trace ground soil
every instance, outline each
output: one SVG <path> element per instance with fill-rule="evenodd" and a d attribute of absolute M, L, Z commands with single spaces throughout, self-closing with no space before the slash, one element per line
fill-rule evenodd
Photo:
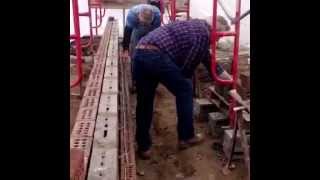
<path fill-rule="evenodd" d="M 174 96 L 163 86 L 159 86 L 157 91 L 154 114 L 152 133 L 153 143 L 151 160 L 141 160 L 137 157 L 137 164 L 138 180 L 171 180 L 175 179 L 194 180 L 240 180 L 245 179 L 245 170 L 242 161 L 236 163 L 236 168 L 227 176 L 223 175 L 221 171 L 223 164 L 220 153 L 216 152 L 212 149 L 212 145 L 215 140 L 208 135 L 207 123 L 203 122 L 195 122 L 196 132 L 201 133 L 205 135 L 205 142 L 202 144 L 183 151 L 177 151 L 176 115 L 175 100 Z M 135 98 L 133 94 L 132 100 L 133 104 L 133 111 L 135 111 Z"/>

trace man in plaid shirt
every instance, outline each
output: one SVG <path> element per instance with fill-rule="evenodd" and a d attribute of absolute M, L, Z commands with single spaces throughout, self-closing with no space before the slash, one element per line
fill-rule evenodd
<path fill-rule="evenodd" d="M 193 145 L 199 144 L 202 140 L 201 136 L 195 135 L 193 123 L 193 94 L 191 78 L 196 67 L 202 62 L 211 73 L 210 62 L 210 44 L 211 18 L 207 20 L 196 19 L 185 21 L 178 21 L 158 28 L 148 34 L 141 39 L 136 47 L 133 57 L 133 76 L 136 82 L 137 97 L 136 120 L 136 138 L 138 146 L 138 154 L 142 159 L 146 159 L 150 158 L 151 138 L 149 132 L 152 120 L 154 96 L 156 88 L 159 82 L 163 84 L 168 90 L 176 96 L 176 102 L 178 121 L 177 129 L 178 133 L 178 145 L 179 149 L 183 149 Z M 231 77 L 219 64 L 216 71 L 222 79 L 231 79 Z M 218 30 L 229 30 L 230 26 L 218 20 Z"/>

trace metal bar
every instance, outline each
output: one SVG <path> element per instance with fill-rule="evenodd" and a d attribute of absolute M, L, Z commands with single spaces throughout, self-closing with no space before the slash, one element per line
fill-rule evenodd
<path fill-rule="evenodd" d="M 232 145 L 228 160 L 227 164 L 226 165 L 227 169 L 228 167 L 229 169 L 232 162 L 233 157 L 235 149 L 236 142 L 237 138 L 237 134 L 238 128 L 237 123 L 234 127 L 233 135 L 232 140 Z M 235 121 L 237 121 L 237 118 L 235 118 Z"/>
<path fill-rule="evenodd" d="M 220 6 L 226 15 L 227 17 L 230 21 L 233 21 L 234 18 L 233 18 L 225 7 L 223 3 L 222 4 L 221 0 L 218 0 L 218 2 Z"/>
<path fill-rule="evenodd" d="M 103 10 L 102 17 L 104 17 L 106 13 L 106 9 L 104 7 Z"/>
<path fill-rule="evenodd" d="M 236 33 L 234 32 L 216 32 L 216 34 L 218 37 L 219 39 L 219 37 L 230 36 L 236 36 Z"/>
<path fill-rule="evenodd" d="M 70 39 L 76 39 L 78 37 L 74 34 L 72 35 L 70 35 Z"/>
<path fill-rule="evenodd" d="M 239 46 L 240 26 L 240 21 L 237 21 L 235 24 L 234 40 L 233 57 L 232 65 L 231 70 L 232 79 L 230 80 L 224 80 L 219 78 L 216 71 L 217 62 L 216 61 L 216 48 L 217 44 L 216 43 L 219 38 L 219 33 L 218 33 L 216 28 L 217 22 L 217 10 L 218 0 L 213 0 L 213 12 L 212 23 L 211 42 L 213 55 L 212 56 L 211 67 L 213 79 L 219 84 L 224 85 L 228 85 L 232 87 L 234 89 L 236 89 L 237 76 L 238 70 Z M 231 126 L 233 126 L 234 125 L 235 113 L 232 108 L 235 106 L 235 99 L 231 97 L 230 101 L 229 112 L 229 117 Z M 240 17 L 241 5 L 241 0 L 236 0 L 236 19 Z M 232 33 L 227 34 L 225 33 L 221 33 L 224 35 L 231 35 Z"/>
<path fill-rule="evenodd" d="M 92 58 L 94 58 L 93 53 L 93 38 L 92 25 L 91 10 L 90 0 L 87 1 L 88 5 L 88 10 L 87 15 L 89 19 L 89 24 L 90 38 L 88 43 L 84 45 L 81 46 L 84 48 L 91 46 L 90 49 L 90 50 L 92 53 Z"/>
<path fill-rule="evenodd" d="M 95 26 L 92 28 L 95 28 L 96 34 L 97 36 L 98 34 L 98 23 L 97 12 L 97 8 L 95 8 Z"/>
<path fill-rule="evenodd" d="M 232 69 L 231 69 L 233 77 L 232 88 L 236 90 L 237 86 L 238 70 L 239 51 L 239 47 L 240 29 L 240 21 L 237 21 L 235 24 L 235 31 L 236 35 L 234 37 L 234 41 L 233 58 Z M 235 125 L 234 122 L 234 121 L 236 114 L 233 110 L 233 107 L 235 107 L 236 103 L 235 99 L 231 97 L 231 103 L 230 101 L 231 106 L 229 107 L 230 115 L 231 126 Z M 236 0 L 236 18 L 239 18 L 241 14 L 241 0 Z"/>
<path fill-rule="evenodd" d="M 239 17 L 241 18 L 236 19 L 238 18 L 234 18 L 231 22 L 233 24 L 237 23 L 236 22 L 241 20 L 245 17 L 250 14 L 250 9 L 248 10 L 243 14 Z"/>
<path fill-rule="evenodd" d="M 74 24 L 75 36 L 71 36 L 75 38 L 76 46 L 76 53 L 77 59 L 76 63 L 77 71 L 77 79 L 73 82 L 70 84 L 71 88 L 72 88 L 78 85 L 81 81 L 83 76 L 82 67 L 82 51 L 81 46 L 80 31 L 79 16 L 79 12 L 78 1 L 76 0 L 72 0 L 73 16 L 74 20 Z"/>
<path fill-rule="evenodd" d="M 233 80 L 224 80 L 219 78 L 216 71 L 217 62 L 216 61 L 216 48 L 217 44 L 216 43 L 218 39 L 218 36 L 216 31 L 217 19 L 217 0 L 213 0 L 213 8 L 212 25 L 212 29 L 213 29 L 211 33 L 211 42 L 212 52 L 214 52 L 212 55 L 211 68 L 212 72 L 212 76 L 214 80 L 218 83 L 222 85 L 231 85 L 233 82 Z"/>
<path fill-rule="evenodd" d="M 99 24 L 98 21 L 98 11 L 97 13 L 98 9 L 98 8 L 95 8 L 96 22 L 95 26 L 93 28 L 97 29 L 96 30 L 96 35 L 98 35 L 98 28 L 101 27 L 102 23 L 102 17 L 103 19 L 101 8 L 100 6 L 99 9 L 99 15 L 100 13 L 99 18 Z"/>
<path fill-rule="evenodd" d="M 89 16 L 89 12 L 82 12 L 84 13 L 79 13 L 79 16 Z"/>

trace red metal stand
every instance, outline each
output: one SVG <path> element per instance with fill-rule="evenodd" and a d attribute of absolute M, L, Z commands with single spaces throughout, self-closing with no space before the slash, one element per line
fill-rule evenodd
<path fill-rule="evenodd" d="M 190 0 L 185 0 L 187 1 L 183 4 L 186 6 L 186 9 L 177 10 L 176 5 L 176 0 L 169 0 L 169 8 L 170 12 L 169 13 L 169 17 L 170 21 L 175 21 L 177 16 L 177 13 L 186 13 L 187 15 L 187 20 L 191 19 L 190 18 Z"/>
<path fill-rule="evenodd" d="M 82 80 L 83 76 L 82 63 L 82 48 L 85 48 L 90 46 L 90 49 L 92 53 L 92 58 L 93 56 L 93 28 L 97 29 L 96 30 L 96 35 L 98 35 L 97 31 L 99 27 L 100 27 L 102 23 L 102 19 L 105 15 L 105 9 L 103 9 L 103 13 L 101 12 L 102 6 L 102 1 L 100 0 L 88 0 L 88 11 L 86 12 L 80 13 L 79 11 L 78 0 L 72 0 L 73 15 L 74 23 L 74 29 L 75 33 L 71 35 L 70 34 L 70 39 L 74 39 L 75 40 L 76 48 L 76 56 L 77 60 L 76 61 L 77 75 L 77 79 L 73 82 L 72 82 L 70 86 L 72 88 L 80 84 Z M 85 16 L 89 18 L 90 38 L 87 44 L 83 45 L 81 45 L 81 41 L 80 22 L 80 18 L 81 16 Z M 96 25 L 94 28 L 92 25 L 91 9 L 93 6 L 96 10 L 95 12 L 96 14 L 95 18 L 96 20 Z M 99 9 L 100 13 L 99 20 L 99 25 L 97 25 L 98 18 L 97 13 L 97 9 Z"/>
<path fill-rule="evenodd" d="M 218 84 L 232 87 L 232 89 L 236 89 L 238 69 L 239 49 L 240 24 L 240 21 L 235 21 L 234 26 L 235 24 L 235 31 L 233 32 L 217 32 L 216 26 L 217 24 L 217 1 L 219 0 L 213 0 L 213 11 L 212 22 L 213 20 L 212 27 L 211 38 L 212 58 L 211 62 L 212 76 L 213 78 Z M 232 63 L 231 74 L 233 79 L 231 80 L 223 80 L 218 77 L 216 70 L 217 61 L 216 60 L 216 48 L 218 39 L 227 36 L 233 36 L 234 38 L 233 58 Z M 235 116 L 235 111 L 234 113 L 233 109 L 235 106 L 235 100 L 232 98 L 230 98 L 229 115 L 230 120 L 230 124 L 233 128 Z M 235 19 L 240 19 L 241 0 L 236 0 L 236 10 Z"/>

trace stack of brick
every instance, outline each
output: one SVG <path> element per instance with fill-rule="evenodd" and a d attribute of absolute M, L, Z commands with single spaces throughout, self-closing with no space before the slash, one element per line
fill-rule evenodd
<path fill-rule="evenodd" d="M 194 114 L 194 118 L 199 121 L 201 122 L 205 122 L 208 121 L 208 115 L 210 112 L 214 112 L 218 111 L 217 107 L 207 99 L 203 98 L 197 98 L 195 99 L 194 100 L 194 108 L 193 110 Z"/>
<path fill-rule="evenodd" d="M 230 129 L 228 129 L 224 131 L 223 142 L 223 150 L 225 155 L 227 156 L 231 153 L 232 147 L 234 130 Z M 239 130 L 236 136 L 236 141 L 235 148 L 234 150 L 235 154 L 241 154 L 243 151 L 241 145 L 240 135 Z"/>

